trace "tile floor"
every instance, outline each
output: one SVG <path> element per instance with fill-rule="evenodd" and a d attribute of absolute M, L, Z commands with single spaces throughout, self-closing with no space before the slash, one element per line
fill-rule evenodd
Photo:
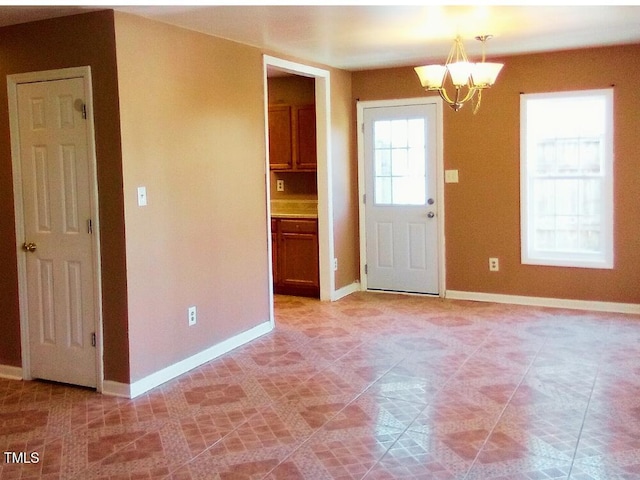
<path fill-rule="evenodd" d="M 62 479 L 367 479 L 640 479 L 640 317 L 358 292 L 333 304 L 295 297 L 276 297 L 276 331 L 132 400 L 103 396 L 87 390 L 46 383 L 0 380 L 0 452 L 36 452 L 39 462 L 17 464 L 0 457 L 1 480 L 33 478 Z"/>

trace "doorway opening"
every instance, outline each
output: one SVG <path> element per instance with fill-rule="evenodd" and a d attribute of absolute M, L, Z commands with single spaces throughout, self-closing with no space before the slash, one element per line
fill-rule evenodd
<path fill-rule="evenodd" d="M 274 278 L 273 258 L 280 253 L 275 244 L 278 225 L 272 225 L 272 215 L 278 207 L 278 201 L 286 197 L 287 184 L 298 192 L 301 208 L 315 208 L 317 219 L 317 264 L 319 289 L 318 295 L 321 300 L 331 300 L 335 287 L 335 283 L 331 259 L 334 258 L 333 227 L 333 219 L 331 201 L 331 158 L 329 118 L 330 114 L 330 73 L 325 70 L 269 56 L 264 56 L 264 80 L 265 128 L 267 141 L 266 182 L 270 264 L 270 279 Z M 269 155 L 269 78 L 292 78 L 296 82 L 308 86 L 301 88 L 307 92 L 295 101 L 301 101 L 294 109 L 298 115 L 297 127 L 304 129 L 311 114 L 315 122 L 315 165 L 311 165 L 303 157 L 302 166 L 293 164 L 289 168 L 276 159 L 271 159 Z M 311 241 L 314 232 L 304 231 L 313 228 L 311 221 L 296 225 L 289 221 L 285 228 L 290 227 L 303 231 L 296 248 L 293 236 L 288 238 L 294 254 L 302 255 Z M 297 108 L 309 106 L 309 85 L 313 86 L 313 110 Z M 294 142 L 290 143 L 300 152 L 311 146 L 307 143 Z M 271 311 L 273 319 L 273 299 L 274 289 L 272 281 L 270 285 Z M 278 192 L 278 179 L 285 192 Z M 291 113 L 291 105 L 283 101 L 282 105 L 286 104 Z M 272 163 L 279 164 L 275 169 L 270 168 Z M 298 135 L 295 128 L 292 135 Z M 292 162 L 296 162 L 295 153 Z"/>

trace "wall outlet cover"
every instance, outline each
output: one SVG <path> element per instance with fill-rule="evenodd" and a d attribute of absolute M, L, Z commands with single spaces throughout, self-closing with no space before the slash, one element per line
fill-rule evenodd
<path fill-rule="evenodd" d="M 195 325 L 197 322 L 197 311 L 195 306 L 192 306 L 188 308 L 188 325 L 191 326 Z"/>

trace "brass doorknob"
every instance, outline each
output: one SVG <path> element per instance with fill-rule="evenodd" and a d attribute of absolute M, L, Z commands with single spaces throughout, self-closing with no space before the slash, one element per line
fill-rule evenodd
<path fill-rule="evenodd" d="M 37 246 L 35 243 L 31 242 L 25 242 L 23 245 L 23 249 L 26 251 L 30 252 L 34 252 L 37 248 Z"/>

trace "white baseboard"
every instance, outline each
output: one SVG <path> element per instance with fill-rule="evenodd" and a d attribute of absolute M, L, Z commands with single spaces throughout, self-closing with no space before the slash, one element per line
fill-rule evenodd
<path fill-rule="evenodd" d="M 128 384 L 112 381 L 103 381 L 102 389 L 101 393 L 105 395 L 127 398 L 131 398 L 130 384 Z"/>
<path fill-rule="evenodd" d="M 344 297 L 353 293 L 361 290 L 361 286 L 360 282 L 356 281 L 351 284 L 334 291 L 331 297 L 331 301 L 336 301 Z"/>
<path fill-rule="evenodd" d="M 23 371 L 21 367 L 18 367 L 6 365 L 0 365 L 0 378 L 15 380 L 23 380 Z"/>
<path fill-rule="evenodd" d="M 447 290 L 445 297 L 449 299 L 501 303 L 559 308 L 598 311 L 614 313 L 636 314 L 640 314 L 640 304 L 634 304 L 610 302 L 562 299 L 511 295 Z"/>
<path fill-rule="evenodd" d="M 195 368 L 251 341 L 269 332 L 273 329 L 273 322 L 267 321 L 247 331 L 241 333 L 216 345 L 150 375 L 131 384 L 125 384 L 109 381 L 103 381 L 103 394 L 133 398 L 141 395 L 155 387 L 164 383 Z"/>

